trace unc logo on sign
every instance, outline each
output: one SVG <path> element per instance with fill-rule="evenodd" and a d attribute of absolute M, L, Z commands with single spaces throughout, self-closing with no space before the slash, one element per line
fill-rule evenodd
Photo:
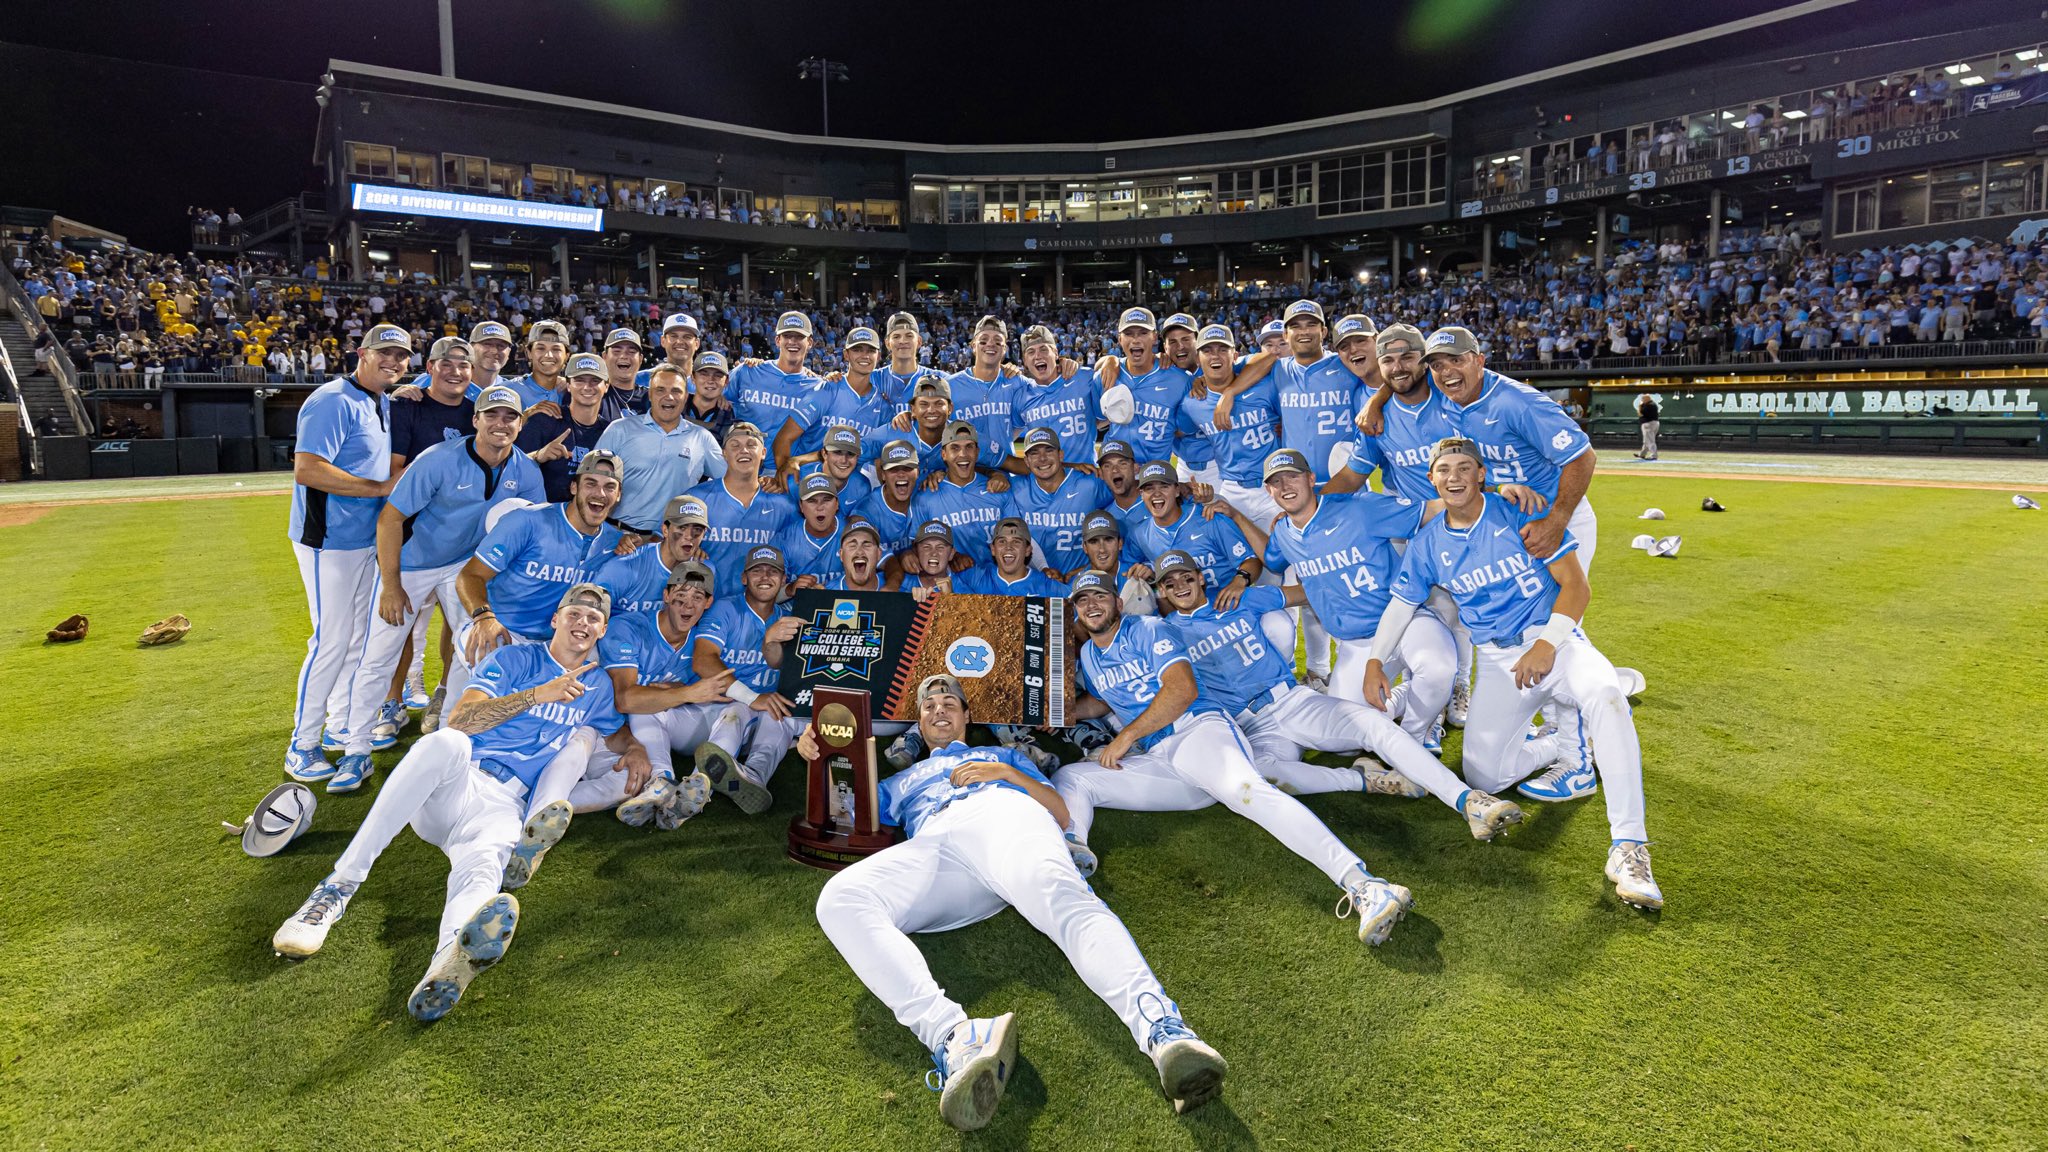
<path fill-rule="evenodd" d="M 960 678 L 980 678 L 992 671 L 994 662 L 994 650 L 987 641 L 977 636 L 963 636 L 952 643 L 947 649 L 945 656 L 945 665 L 949 672 Z"/>

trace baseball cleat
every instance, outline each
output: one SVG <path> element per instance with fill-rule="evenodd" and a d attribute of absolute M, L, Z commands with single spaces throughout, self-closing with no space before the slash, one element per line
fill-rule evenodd
<path fill-rule="evenodd" d="M 326 759 L 319 747 L 300 748 L 295 746 L 288 746 L 284 769 L 286 776 L 301 783 L 314 783 L 331 778 L 335 773 L 336 767 Z"/>
<path fill-rule="evenodd" d="M 1091 877 L 1099 868 L 1099 860 L 1087 843 L 1072 832 L 1065 832 L 1064 837 L 1068 850 L 1078 872 L 1085 879 Z"/>
<path fill-rule="evenodd" d="M 675 789 L 674 782 L 663 776 L 653 776 L 639 793 L 622 801 L 614 810 L 618 819 L 629 826 L 638 827 L 646 825 L 670 800 Z"/>
<path fill-rule="evenodd" d="M 438 949 L 430 967 L 409 998 L 407 1011 L 420 1022 L 435 1022 L 453 1008 L 476 976 L 501 961 L 514 936 L 520 908 L 516 897 L 502 892 L 481 905 L 453 938 Z"/>
<path fill-rule="evenodd" d="M 1337 917 L 1344 920 L 1355 910 L 1360 918 L 1358 934 L 1360 940 L 1371 946 L 1382 944 L 1389 938 L 1394 927 L 1413 905 L 1412 895 L 1408 889 L 1372 875 L 1359 866 L 1358 876 L 1347 881 L 1345 891 L 1336 908 Z"/>
<path fill-rule="evenodd" d="M 571 820 L 572 808 L 566 799 L 557 799 L 530 813 L 523 826 L 521 839 L 515 846 L 505 865 L 502 886 L 507 891 L 517 890 L 529 883 L 546 853 L 564 836 Z"/>
<path fill-rule="evenodd" d="M 655 812 L 656 827 L 663 830 L 673 830 L 695 815 L 699 814 L 708 803 L 712 792 L 710 781 L 702 772 L 694 772 L 674 784 L 666 804 Z"/>
<path fill-rule="evenodd" d="M 1613 841 L 1605 868 L 1605 876 L 1615 884 L 1616 895 L 1624 903 L 1644 910 L 1659 910 L 1665 905 L 1661 890 L 1653 878 L 1647 843 L 1638 841 Z"/>
<path fill-rule="evenodd" d="M 420 719 L 420 731 L 422 735 L 436 731 L 440 727 L 446 692 L 445 684 L 435 688 Z"/>
<path fill-rule="evenodd" d="M 396 744 L 399 731 L 409 717 L 402 700 L 388 700 L 381 705 L 371 729 L 372 750 L 385 750 Z"/>
<path fill-rule="evenodd" d="M 357 888 L 357 883 L 339 881 L 331 874 L 322 881 L 294 914 L 277 929 L 272 938 L 273 949 L 280 955 L 301 959 L 312 955 L 318 951 L 333 924 L 340 919 Z"/>
<path fill-rule="evenodd" d="M 1164 1000 L 1157 1015 L 1146 1014 L 1144 1018 L 1150 1025 L 1147 1049 L 1160 1075 L 1162 1093 L 1173 1102 L 1176 1113 L 1186 1115 L 1220 1094 L 1228 1068 L 1227 1062 L 1188 1027 L 1180 1016 L 1177 1004 Z M 1140 1012 L 1145 1012 L 1145 999 L 1154 995 L 1147 993 L 1140 996 Z"/>
<path fill-rule="evenodd" d="M 1595 794 L 1598 790 L 1597 776 L 1593 767 L 1570 760 L 1561 760 L 1516 786 L 1519 793 L 1531 799 L 1547 802 L 1560 802 L 1578 799 Z"/>
<path fill-rule="evenodd" d="M 1461 809 L 1473 837 L 1483 842 L 1492 840 L 1510 825 L 1519 823 L 1525 818 L 1522 810 L 1514 803 L 1473 788 L 1466 793 Z"/>
<path fill-rule="evenodd" d="M 424 685 L 423 678 L 407 678 L 402 691 L 404 705 L 409 711 L 418 712 L 424 710 L 429 704 L 431 699 Z"/>
<path fill-rule="evenodd" d="M 1301 679 L 1301 683 L 1312 690 L 1321 693 L 1328 693 L 1328 674 L 1320 673 L 1310 669 Z"/>
<path fill-rule="evenodd" d="M 1367 756 L 1361 756 L 1353 762 L 1352 768 L 1359 773 L 1363 781 L 1362 791 L 1372 794 L 1394 795 L 1409 798 L 1418 798 L 1427 794 L 1427 790 L 1395 769 L 1386 766 Z"/>
<path fill-rule="evenodd" d="M 1646 689 L 1646 679 L 1642 673 L 1636 669 L 1617 666 L 1615 670 L 1625 697 L 1639 697 Z"/>
<path fill-rule="evenodd" d="M 890 765 L 899 771 L 910 766 L 924 758 L 925 750 L 921 736 L 914 729 L 899 736 L 891 742 L 883 754 Z"/>
<path fill-rule="evenodd" d="M 1469 685 L 1461 678 L 1454 682 L 1453 691 L 1445 715 L 1445 722 L 1448 726 L 1461 729 L 1465 727 L 1469 713 L 1471 693 Z"/>
<path fill-rule="evenodd" d="M 926 1074 L 927 1086 L 941 1093 L 940 1107 L 943 1120 L 959 1131 L 978 1130 L 989 1123 L 1014 1070 L 1017 1033 L 1012 1012 L 994 1018 L 970 1019 L 956 1026 L 933 1055 L 934 1069 Z"/>
<path fill-rule="evenodd" d="M 728 751 L 713 742 L 707 741 L 699 745 L 695 754 L 698 771 L 706 777 L 714 794 L 723 796 L 735 803 L 742 811 L 750 815 L 764 813 L 772 804 L 773 798 L 768 789 L 750 779 Z"/>
<path fill-rule="evenodd" d="M 322 752 L 335 753 L 346 751 L 347 733 L 337 733 L 330 730 L 323 730 L 320 745 Z"/>
<path fill-rule="evenodd" d="M 345 754 L 335 765 L 326 785 L 326 791 L 331 794 L 343 794 L 355 791 L 375 772 L 369 753 Z"/>
<path fill-rule="evenodd" d="M 1425 750 L 1434 756 L 1441 756 L 1443 750 L 1442 743 L 1446 733 L 1444 721 L 1439 717 L 1431 726 L 1422 743 Z"/>

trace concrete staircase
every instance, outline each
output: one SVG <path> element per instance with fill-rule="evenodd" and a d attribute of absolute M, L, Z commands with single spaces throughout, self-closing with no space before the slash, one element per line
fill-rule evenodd
<path fill-rule="evenodd" d="M 35 422 L 39 429 L 46 413 L 56 415 L 66 435 L 82 434 L 83 430 L 77 428 L 65 403 L 59 382 L 47 372 L 38 370 L 32 340 L 22 325 L 11 316 L 0 311 L 0 343 L 4 345 L 16 374 L 16 382 L 22 397 L 26 419 Z"/>

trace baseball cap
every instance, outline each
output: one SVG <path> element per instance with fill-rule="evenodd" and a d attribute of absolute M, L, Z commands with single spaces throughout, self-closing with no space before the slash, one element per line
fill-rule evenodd
<path fill-rule="evenodd" d="M 1098 511 L 1089 514 L 1083 521 L 1081 536 L 1083 542 L 1106 536 L 1121 539 L 1122 534 L 1120 521 L 1110 513 Z"/>
<path fill-rule="evenodd" d="M 692 316 L 680 312 L 664 317 L 661 330 L 664 335 L 671 330 L 682 329 L 692 333 L 701 335 L 701 331 L 698 321 Z"/>
<path fill-rule="evenodd" d="M 839 425 L 831 428 L 824 437 L 822 447 L 823 451 L 840 451 L 858 454 L 861 449 L 861 438 L 857 430 L 849 426 Z"/>
<path fill-rule="evenodd" d="M 820 472 L 815 472 L 803 477 L 798 486 L 798 499 L 800 503 L 821 495 L 838 498 L 838 490 L 831 478 Z"/>
<path fill-rule="evenodd" d="M 602 346 L 607 349 L 621 343 L 628 343 L 637 348 L 644 347 L 641 337 L 633 328 L 619 327 L 610 330 L 606 335 Z"/>
<path fill-rule="evenodd" d="M 1135 455 L 1134 450 L 1128 442 L 1120 439 L 1108 439 L 1101 442 L 1098 452 L 1098 461 L 1103 460 L 1116 456 L 1135 461 Z"/>
<path fill-rule="evenodd" d="M 412 345 L 410 333 L 404 328 L 389 324 L 381 324 L 372 327 L 366 334 L 359 348 L 366 351 L 390 347 L 398 347 L 411 351 Z"/>
<path fill-rule="evenodd" d="M 880 531 L 870 520 L 857 515 L 847 517 L 842 533 L 842 540 L 858 531 L 869 535 L 879 544 L 881 540 Z"/>
<path fill-rule="evenodd" d="M 774 331 L 777 336 L 787 332 L 797 332 L 808 337 L 814 334 L 810 319 L 800 311 L 789 311 L 783 313 L 778 317 Z"/>
<path fill-rule="evenodd" d="M 968 701 L 959 681 L 948 673 L 938 673 L 927 677 L 920 683 L 917 693 L 917 701 L 920 709 L 930 696 L 938 694 L 950 695 L 959 700 L 965 706 Z"/>
<path fill-rule="evenodd" d="M 1286 322 L 1301 316 L 1310 316 L 1319 322 L 1326 322 L 1322 306 L 1318 302 L 1308 299 L 1300 299 L 1288 305 L 1283 314 L 1282 321 L 1283 329 Z"/>
<path fill-rule="evenodd" d="M 718 352 L 712 351 L 699 354 L 694 361 L 693 370 L 700 371 L 708 368 L 723 374 L 729 374 L 728 362 L 725 356 Z"/>
<path fill-rule="evenodd" d="M 1032 538 L 1028 524 L 1019 517 L 1005 517 L 997 522 L 991 532 L 991 539 L 1006 533 L 1010 533 L 1022 536 L 1027 542 Z"/>
<path fill-rule="evenodd" d="M 998 317 L 993 315 L 984 315 L 974 323 L 972 333 L 977 336 L 984 331 L 992 331 L 997 333 L 1007 340 L 1008 334 L 1008 328 L 1006 323 Z"/>
<path fill-rule="evenodd" d="M 904 440 L 894 440 L 884 445 L 877 463 L 878 470 L 884 471 L 903 466 L 916 467 L 920 464 L 919 456 L 914 446 Z"/>
<path fill-rule="evenodd" d="M 567 328 L 556 320 L 543 320 L 532 325 L 528 330 L 527 339 L 529 344 L 549 339 L 566 344 L 570 341 Z"/>
<path fill-rule="evenodd" d="M 1069 588 L 1069 599 L 1078 599 L 1086 593 L 1098 592 L 1114 598 L 1117 594 L 1113 578 L 1108 574 L 1098 570 L 1089 570 L 1076 577 Z"/>
<path fill-rule="evenodd" d="M 245 853 L 252 857 L 263 858 L 275 855 L 310 828 L 316 805 L 315 797 L 309 788 L 297 782 L 284 782 L 274 788 L 259 801 L 246 821 L 240 826 L 229 824 L 224 826 L 239 832 Z"/>
<path fill-rule="evenodd" d="M 1021 342 L 1021 347 L 1028 347 L 1038 344 L 1042 344 L 1057 348 L 1057 338 L 1051 329 L 1044 325 L 1034 325 L 1024 332 Z"/>
<path fill-rule="evenodd" d="M 565 373 L 567 377 L 592 376 L 603 378 L 607 375 L 607 367 L 600 356 L 589 353 L 579 353 L 570 357 Z"/>
<path fill-rule="evenodd" d="M 1139 328 L 1149 331 L 1156 331 L 1158 326 L 1155 316 L 1149 309 L 1142 307 L 1132 307 L 1121 312 L 1117 327 L 1119 332 L 1133 328 Z"/>
<path fill-rule="evenodd" d="M 1284 323 L 1277 319 L 1268 322 L 1260 328 L 1259 335 L 1261 342 L 1273 336 L 1284 335 L 1285 331 Z"/>
<path fill-rule="evenodd" d="M 771 566 L 779 570 L 786 570 L 784 556 L 780 549 L 772 545 L 759 545 L 747 550 L 743 567 L 743 571 L 759 566 Z"/>
<path fill-rule="evenodd" d="M 436 340 L 431 347 L 428 360 L 459 359 L 468 360 L 471 355 L 471 346 L 469 341 L 456 336 L 445 336 Z"/>
<path fill-rule="evenodd" d="M 1475 335 L 1463 326 L 1446 326 L 1431 332 L 1425 340 L 1423 351 L 1425 358 L 1439 354 L 1450 355 L 1460 355 L 1480 351 L 1480 346 Z"/>
<path fill-rule="evenodd" d="M 913 543 L 932 539 L 943 540 L 950 546 L 953 542 L 952 530 L 946 522 L 938 520 L 928 520 L 919 527 L 913 538 Z"/>
<path fill-rule="evenodd" d="M 519 394 L 512 388 L 501 385 L 493 385 L 479 394 L 474 406 L 474 411 L 479 413 L 495 408 L 503 408 L 522 413 L 524 408 Z"/>
<path fill-rule="evenodd" d="M 1404 345 L 1404 351 L 1420 351 L 1424 345 L 1424 337 L 1420 330 L 1414 326 L 1404 323 L 1396 323 L 1389 326 L 1379 332 L 1377 338 L 1377 352 L 1381 355 L 1387 355 L 1391 346 L 1397 344 Z"/>
<path fill-rule="evenodd" d="M 1197 349 L 1220 343 L 1235 349 L 1235 340 L 1233 332 L 1227 325 L 1213 324 L 1201 328 L 1197 336 L 1196 345 Z"/>
<path fill-rule="evenodd" d="M 1204 575 L 1202 568 L 1188 552 L 1177 549 L 1166 551 L 1160 556 L 1154 567 L 1154 583 L 1161 583 L 1168 574 L 1175 571 L 1183 571 L 1190 572 L 1200 578 Z"/>
<path fill-rule="evenodd" d="M 1464 455 L 1484 465 L 1484 459 L 1477 444 L 1469 438 L 1453 436 L 1440 439 L 1432 446 L 1430 457 L 1431 466 L 1440 459 L 1453 455 Z"/>
<path fill-rule="evenodd" d="M 686 560 L 676 565 L 671 571 L 665 587 L 674 588 L 689 584 L 699 584 L 709 593 L 715 585 L 715 576 L 709 565 L 697 560 Z"/>
<path fill-rule="evenodd" d="M 928 392 L 934 392 L 950 401 L 951 397 L 950 385 L 942 376 L 932 373 L 920 377 L 913 387 L 912 393 L 913 399 Z"/>
<path fill-rule="evenodd" d="M 708 505 L 699 497 L 687 494 L 679 494 L 668 501 L 664 508 L 661 519 L 661 524 L 696 524 L 708 527 Z"/>
<path fill-rule="evenodd" d="M 1160 327 L 1161 332 L 1177 327 L 1183 328 L 1195 333 L 1200 327 L 1190 315 L 1183 313 L 1174 313 L 1161 322 Z"/>
<path fill-rule="evenodd" d="M 765 440 L 759 428 L 751 422 L 743 421 L 738 421 L 727 428 L 721 443 L 729 444 L 736 438 L 742 436 L 750 436 L 758 441 Z"/>
<path fill-rule="evenodd" d="M 1277 475 L 1288 472 L 1313 473 L 1306 455 L 1297 449 L 1283 448 L 1274 451 L 1267 456 L 1262 466 L 1262 481 L 1268 481 Z"/>
<path fill-rule="evenodd" d="M 1161 461 L 1155 461 L 1144 464 L 1139 470 L 1137 476 L 1137 487 L 1142 488 L 1149 485 L 1162 483 L 1171 485 L 1178 484 L 1178 476 L 1171 464 Z"/>
<path fill-rule="evenodd" d="M 885 325 L 885 330 L 891 333 L 901 330 L 907 330 L 915 333 L 919 331 L 919 323 L 914 315 L 906 311 L 899 311 L 889 316 Z"/>
<path fill-rule="evenodd" d="M 1060 438 L 1056 430 L 1049 426 L 1041 425 L 1029 428 L 1022 439 L 1027 452 L 1034 447 L 1046 446 L 1059 447 Z"/>
<path fill-rule="evenodd" d="M 604 474 L 623 481 L 623 468 L 619 456 L 608 450 L 594 449 L 586 453 L 575 469 L 573 475 L 577 477 Z"/>
<path fill-rule="evenodd" d="M 499 340 L 509 345 L 514 342 L 509 328 L 502 323 L 495 321 L 484 321 L 473 325 L 469 335 L 469 342 L 473 344 L 489 340 Z"/>
<path fill-rule="evenodd" d="M 963 436 L 979 445 L 979 431 L 972 423 L 962 420 L 953 420 L 946 424 L 941 441 L 942 445 L 953 443 Z"/>
<path fill-rule="evenodd" d="M 1370 317 L 1363 314 L 1349 314 L 1339 318 L 1333 330 L 1333 340 L 1340 344 L 1346 339 L 1356 336 L 1371 336 L 1377 334 L 1377 327 Z"/>
<path fill-rule="evenodd" d="M 558 601 L 558 610 L 574 605 L 578 605 L 595 608 L 608 618 L 611 608 L 611 594 L 600 585 L 588 582 L 579 582 L 569 587 Z"/>
<path fill-rule="evenodd" d="M 880 350 L 880 339 L 872 328 L 862 326 L 851 329 L 846 335 L 843 346 L 848 349 L 858 346 L 867 346 Z"/>

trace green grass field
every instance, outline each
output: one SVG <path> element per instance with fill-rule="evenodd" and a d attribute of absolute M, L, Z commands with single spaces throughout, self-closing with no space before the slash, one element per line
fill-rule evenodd
<path fill-rule="evenodd" d="M 291 685 L 308 629 L 278 497 L 64 506 L 0 530 L 0 684 L 0 1145 L 9 1148 L 927 1148 L 2018 1149 L 2048 1147 L 2048 822 L 2042 817 L 2046 519 L 2016 512 L 2001 492 L 1602 475 L 1593 492 L 1604 519 L 1589 630 L 1609 654 L 1650 679 L 1638 707 L 1658 876 L 1671 903 L 1660 918 L 1619 907 L 1600 873 L 1607 833 L 1600 801 L 1544 808 L 1502 844 L 1479 845 L 1436 803 L 1331 795 L 1309 803 L 1378 871 L 1413 887 L 1419 904 L 1386 947 L 1368 951 L 1330 912 L 1338 894 L 1317 872 L 1229 813 L 1101 815 L 1097 889 L 1123 918 L 1193 1025 L 1233 1064 L 1223 1099 L 1185 1120 L 1160 1099 L 1150 1065 L 1052 946 L 1014 914 L 921 942 L 941 982 L 975 1014 L 1019 1013 L 1023 1064 L 992 1128 L 964 1138 L 944 1128 L 922 1082 L 927 1054 L 850 975 L 811 915 L 823 876 L 782 859 L 801 774 L 782 773 L 775 812 L 751 821 L 722 802 L 674 835 L 583 819 L 527 890 L 517 944 L 445 1022 L 422 1028 L 403 1007 L 430 954 L 446 867 L 437 850 L 402 836 L 317 957 L 300 965 L 272 958 L 267 937 L 329 868 L 372 796 L 321 797 L 315 830 L 278 858 L 250 860 L 222 830 L 278 780 Z M 1673 510 L 1682 557 L 1654 561 L 1626 546 L 1647 503 Z M 197 625 L 177 646 L 138 650 L 134 634 L 174 610 Z M 94 619 L 83 645 L 44 647 L 42 631 L 74 610 Z M 1706 491 L 1731 508 L 1721 517 L 1690 511 Z"/>

